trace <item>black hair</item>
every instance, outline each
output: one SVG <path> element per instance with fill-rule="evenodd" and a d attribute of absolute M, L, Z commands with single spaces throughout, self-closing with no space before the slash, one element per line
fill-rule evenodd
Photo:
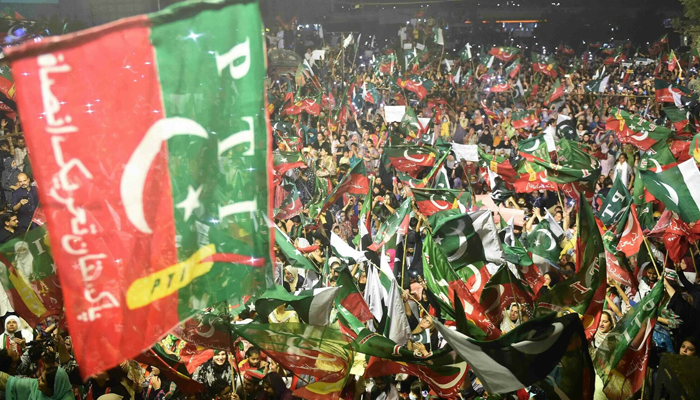
<path fill-rule="evenodd" d="M 58 368 L 56 367 L 50 367 L 45 370 L 45 377 L 47 385 L 47 386 L 51 392 L 51 394 L 53 394 L 56 375 Z"/>
<path fill-rule="evenodd" d="M 247 358 L 253 355 L 253 354 L 257 354 L 260 355 L 260 351 L 258 348 L 254 347 L 250 347 L 246 352 L 245 354 Z"/>
<path fill-rule="evenodd" d="M 16 216 L 12 213 L 7 213 L 0 215 L 0 220 L 2 223 L 3 228 L 12 218 L 14 216 Z"/>
<path fill-rule="evenodd" d="M 13 361 L 7 350 L 8 349 L 1 349 L 0 352 L 0 372 L 10 373 L 9 372 L 12 367 Z"/>
<path fill-rule="evenodd" d="M 688 342 L 692 344 L 695 347 L 696 351 L 696 356 L 700 353 L 698 349 L 700 349 L 699 342 L 700 344 L 700 342 L 696 337 L 692 336 L 687 336 L 689 337 L 685 337 L 681 342 L 681 344 L 684 342 Z"/>

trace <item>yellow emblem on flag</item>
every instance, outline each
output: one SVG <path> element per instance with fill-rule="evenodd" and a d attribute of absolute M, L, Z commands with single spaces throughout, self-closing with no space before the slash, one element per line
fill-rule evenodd
<path fill-rule="evenodd" d="M 190 284 L 192 280 L 209 272 L 215 262 L 203 262 L 201 261 L 216 253 L 215 247 L 212 243 L 199 249 L 188 259 L 179 263 L 154 273 L 148 276 L 140 278 L 134 281 L 129 287 L 126 294 L 127 305 L 129 309 L 134 309 L 142 307 L 172 294 Z"/>

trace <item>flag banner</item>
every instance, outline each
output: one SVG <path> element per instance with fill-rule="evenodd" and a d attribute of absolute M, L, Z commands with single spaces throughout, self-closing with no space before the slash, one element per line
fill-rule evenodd
<path fill-rule="evenodd" d="M 494 324 L 502 327 L 501 323 L 504 318 L 505 312 L 514 301 L 523 306 L 527 306 L 532 304 L 532 296 L 526 286 L 518 278 L 514 276 L 510 269 L 507 265 L 502 265 L 494 274 L 485 285 L 479 298 L 479 303 L 487 316 Z"/>
<path fill-rule="evenodd" d="M 411 211 L 411 198 L 406 198 L 396 211 L 379 227 L 373 239 L 373 243 L 367 248 L 370 250 L 377 251 L 395 235 L 400 234 L 404 235 L 407 233 L 408 229 L 409 216 Z"/>
<path fill-rule="evenodd" d="M 700 220 L 700 180 L 700 172 L 697 165 L 694 160 L 690 159 L 664 171 L 656 173 L 649 171 L 638 171 L 645 188 L 657 199 L 665 204 L 667 209 L 675 212 L 679 214 L 682 220 L 688 223 L 694 223 Z"/>
<path fill-rule="evenodd" d="M 294 391 L 295 396 L 310 400 L 317 400 L 338 399 L 347 379 L 349 370 L 353 362 L 353 353 L 350 349 L 351 338 L 334 328 L 286 322 L 275 324 L 256 324 L 236 325 L 235 332 L 239 335 L 257 347 L 269 357 L 276 361 L 283 367 L 296 375 L 307 375 L 316 378 L 315 382 L 309 384 Z"/>
<path fill-rule="evenodd" d="M 602 238 L 598 229 L 592 209 L 581 194 L 578 204 L 580 213 L 577 235 L 577 254 L 581 255 L 577 260 L 577 271 L 575 275 L 554 285 L 551 290 L 538 298 L 535 311 L 535 316 L 556 313 L 560 315 L 573 312 L 581 315 L 586 337 L 592 337 L 597 327 L 597 319 L 601 311 L 607 287 L 606 283 L 605 250 Z"/>
<path fill-rule="evenodd" d="M 622 110 L 613 108 L 610 112 L 610 116 L 606 122 L 606 128 L 614 132 L 618 140 L 623 143 L 628 143 L 633 145 L 642 151 L 646 151 L 659 141 L 665 140 L 672 135 L 672 131 L 664 126 L 660 126 L 645 120 L 637 115 L 631 115 L 627 112 Z"/>
<path fill-rule="evenodd" d="M 613 184 L 604 200 L 603 204 L 600 209 L 598 215 L 601 221 L 607 227 L 618 222 L 622 216 L 629 207 L 632 201 L 630 194 L 627 188 L 621 180 L 620 174 L 616 178 Z"/>
<path fill-rule="evenodd" d="M 171 333 L 171 334 L 196 346 L 210 349 L 225 350 L 230 350 L 233 342 L 230 325 L 226 320 L 219 316 L 211 313 L 199 313 L 177 326 Z"/>
<path fill-rule="evenodd" d="M 415 199 L 416 205 L 421 213 L 428 217 L 439 212 L 456 208 L 458 204 L 457 199 L 462 192 L 463 191 L 448 189 L 423 189 L 413 188 L 411 190 Z"/>
<path fill-rule="evenodd" d="M 265 268 L 274 256 L 266 217 L 272 213 L 271 182 L 272 158 L 265 100 L 265 60 L 263 27 L 257 1 L 182 2 L 154 14 L 133 17 L 73 34 L 30 41 L 5 51 L 15 73 L 18 104 L 22 108 L 27 147 L 34 160 L 33 173 L 41 189 L 39 196 L 46 213 L 52 251 L 63 287 L 66 313 L 83 379 L 139 354 L 196 311 L 245 294 L 260 294 L 265 282 Z"/>
<path fill-rule="evenodd" d="M 438 396 L 446 398 L 453 398 L 458 394 L 460 386 L 467 375 L 467 363 L 460 359 L 450 347 L 445 347 L 434 351 L 428 356 L 418 356 L 413 352 L 385 337 L 371 332 L 367 329 L 363 329 L 357 337 L 351 344 L 352 349 L 359 353 L 366 354 L 372 356 L 365 372 L 367 378 L 402 373 L 416 376 L 427 384 Z"/>
<path fill-rule="evenodd" d="M 456 209 L 437 213 L 429 218 L 429 223 L 433 230 L 434 241 L 445 254 L 449 262 L 458 270 L 468 264 L 478 263 L 487 261 L 484 248 L 481 238 L 476 231 L 474 227 L 472 217 Z M 479 295 L 481 286 L 486 283 L 484 281 L 479 287 Z"/>
<path fill-rule="evenodd" d="M 63 296 L 61 292 L 61 287 L 57 274 L 46 228 L 42 226 L 28 231 L 24 237 L 14 239 L 0 245 L 0 281 L 14 310 L 33 327 L 42 322 L 49 316 L 63 314 Z"/>
<path fill-rule="evenodd" d="M 178 389 L 187 395 L 205 392 L 206 388 L 203 384 L 192 379 L 188 370 L 183 362 L 176 359 L 176 357 L 165 352 L 160 344 L 156 344 L 152 349 L 148 349 L 134 358 L 137 362 L 153 366 L 159 369 L 164 376 L 176 384 Z"/>
<path fill-rule="evenodd" d="M 340 288 L 338 287 L 324 287 L 316 289 L 304 290 L 299 290 L 294 293 L 290 293 L 282 286 L 276 285 L 261 295 L 255 302 L 255 309 L 260 319 L 267 323 L 268 317 L 277 307 L 287 304 L 291 306 L 297 313 L 301 321 L 308 324 L 321 326 L 328 325 L 336 294 Z"/>
<path fill-rule="evenodd" d="M 581 323 L 576 314 L 557 317 L 551 315 L 533 319 L 518 326 L 504 336 L 492 341 L 478 341 L 446 327 L 442 323 L 435 321 L 436 326 L 447 342 L 470 366 L 480 380 L 485 389 L 492 394 L 513 392 L 546 379 L 558 365 L 571 345 L 586 346 Z M 592 394 L 594 381 L 591 379 L 586 388 Z M 590 366 L 590 357 L 587 362 Z"/>
<path fill-rule="evenodd" d="M 655 285 L 653 289 L 621 319 L 607 335 L 593 355 L 593 364 L 604 385 L 604 390 L 608 398 L 619 400 L 630 398 L 641 387 L 645 374 L 648 361 L 649 343 L 656 320 L 658 308 L 664 293 L 663 285 Z"/>

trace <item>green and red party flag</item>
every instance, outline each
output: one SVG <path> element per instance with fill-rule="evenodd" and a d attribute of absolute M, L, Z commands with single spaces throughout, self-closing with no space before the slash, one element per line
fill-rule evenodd
<path fill-rule="evenodd" d="M 665 127 L 657 125 L 649 121 L 643 119 L 637 115 L 633 115 L 623 110 L 614 108 L 610 112 L 610 116 L 606 122 L 606 128 L 614 132 L 618 140 L 623 143 L 628 143 L 633 145 L 643 151 L 647 151 L 656 143 L 661 140 L 665 140 L 672 135 L 672 131 Z"/>
<path fill-rule="evenodd" d="M 521 64 L 520 59 L 516 59 L 516 60 L 506 67 L 505 72 L 510 78 L 514 79 L 519 73 L 521 69 Z"/>
<path fill-rule="evenodd" d="M 42 322 L 49 316 L 57 316 L 63 313 L 63 297 L 61 291 L 61 286 L 56 271 L 48 234 L 44 226 L 40 226 L 27 232 L 24 237 L 14 239 L 0 245 L 0 282 L 14 310 L 20 315 L 33 327 Z"/>
<path fill-rule="evenodd" d="M 504 311 L 508 308 L 511 303 L 516 302 L 521 305 L 527 305 L 532 303 L 532 297 L 528 287 L 523 284 L 518 278 L 514 276 L 510 269 L 507 265 L 502 265 L 495 274 L 494 273 L 485 285 L 479 298 L 479 302 L 484 312 L 494 324 L 499 325 L 504 317 Z"/>
<path fill-rule="evenodd" d="M 74 34 L 33 41 L 5 50 L 16 77 L 18 103 L 27 118 L 22 120 L 30 154 L 41 163 L 33 163 L 33 173 L 41 189 L 39 196 L 46 213 L 53 254 L 63 289 L 66 313 L 81 373 L 84 378 L 139 354 L 200 308 L 263 291 L 266 266 L 274 256 L 266 219 L 273 209 L 270 191 L 272 158 L 265 100 L 265 59 L 262 22 L 257 1 L 227 1 L 179 3 L 157 13 L 133 17 Z M 197 102 L 182 102 L 185 97 L 205 99 Z"/>
<path fill-rule="evenodd" d="M 511 113 L 512 126 L 516 129 L 524 129 L 529 128 L 538 124 L 538 120 L 536 114 L 534 110 L 521 110 L 519 111 L 515 111 Z"/>
<path fill-rule="evenodd" d="M 313 96 L 308 96 L 294 103 L 290 102 L 286 104 L 284 108 L 281 111 L 281 116 L 290 115 L 296 115 L 305 112 L 309 114 L 314 116 L 318 116 L 321 112 L 322 100 L 322 93 L 317 94 L 319 95 Z"/>
<path fill-rule="evenodd" d="M 396 170 L 407 174 L 415 178 L 419 172 L 428 167 L 433 167 L 436 163 L 437 150 L 433 148 L 425 146 L 398 146 L 396 147 L 385 147 L 383 154 L 387 157 L 389 162 Z"/>
<path fill-rule="evenodd" d="M 408 228 L 409 218 L 411 210 L 411 198 L 406 198 L 396 211 L 379 227 L 373 239 L 373 243 L 368 248 L 369 250 L 376 251 L 380 249 L 386 243 L 396 234 L 406 235 Z"/>
<path fill-rule="evenodd" d="M 426 216 L 430 216 L 438 212 L 452 209 L 457 207 L 457 198 L 461 191 L 446 189 L 421 189 L 415 188 L 411 190 L 415 199 L 416 205 L 421 213 Z"/>
<path fill-rule="evenodd" d="M 655 90 L 655 97 L 657 102 L 661 103 L 663 102 L 674 103 L 678 106 L 682 105 L 681 100 L 681 96 L 691 96 L 692 92 L 691 90 L 685 87 L 677 85 L 659 78 L 655 78 L 654 82 Z"/>
<path fill-rule="evenodd" d="M 291 169 L 302 167 L 305 168 L 306 164 L 302 155 L 298 152 L 293 152 L 275 151 L 273 154 L 273 160 L 274 182 L 276 185 L 280 181 L 282 176 Z"/>
<path fill-rule="evenodd" d="M 321 213 L 325 212 L 330 206 L 335 204 L 345 193 L 358 196 L 366 194 L 369 186 L 369 182 L 367 177 L 366 168 L 364 162 L 359 162 L 354 166 L 352 167 L 328 196 L 324 202 L 324 203 Z"/>
<path fill-rule="evenodd" d="M 673 71 L 676 67 L 678 64 L 678 59 L 675 54 L 673 50 L 672 49 L 668 57 L 668 71 Z"/>
<path fill-rule="evenodd" d="M 511 88 L 510 84 L 506 81 L 498 83 L 497 83 L 489 88 L 487 90 L 493 93 L 500 93 L 505 92 L 511 89 Z"/>
<path fill-rule="evenodd" d="M 531 55 L 532 66 L 533 72 L 538 72 L 548 76 L 555 77 L 557 76 L 556 66 L 556 62 L 552 59 L 542 55 L 532 52 Z"/>
<path fill-rule="evenodd" d="M 302 211 L 303 206 L 300 199 L 298 190 L 294 186 L 291 190 L 287 196 L 282 202 L 277 209 L 274 210 L 275 218 L 285 220 L 292 218 L 297 215 Z"/>
<path fill-rule="evenodd" d="M 554 83 L 553 87 L 552 88 L 545 99 L 544 105 L 548 105 L 560 98 L 564 93 L 564 88 L 561 84 L 560 80 L 558 78 Z"/>
<path fill-rule="evenodd" d="M 489 54 L 495 57 L 504 62 L 509 62 L 517 57 L 521 49 L 517 48 L 504 46 L 500 46 L 498 47 L 494 47 L 490 50 Z"/>
<path fill-rule="evenodd" d="M 434 86 L 433 82 L 418 75 L 412 74 L 405 77 L 397 77 L 396 83 L 400 88 L 408 90 L 415 93 L 421 101 Z"/>

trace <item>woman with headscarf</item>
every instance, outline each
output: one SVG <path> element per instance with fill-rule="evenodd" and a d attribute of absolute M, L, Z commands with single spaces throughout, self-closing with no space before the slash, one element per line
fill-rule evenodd
<path fill-rule="evenodd" d="M 28 243 L 20 240 L 14 244 L 14 248 L 16 255 L 16 268 L 23 276 L 27 281 L 31 281 L 33 279 L 30 279 L 33 273 L 33 256 L 30 251 Z"/>
<path fill-rule="evenodd" d="M 521 311 L 519 306 L 517 302 L 512 302 L 507 309 L 503 311 L 504 316 L 500 326 L 501 333 L 505 334 L 521 324 Z"/>
<path fill-rule="evenodd" d="M 300 276 L 297 268 L 296 268 L 289 265 L 284 268 L 284 282 L 283 286 L 288 292 L 292 293 L 304 286 L 303 285 L 305 280 L 304 277 Z"/>
<path fill-rule="evenodd" d="M 32 341 L 33 337 L 30 333 L 20 329 L 20 318 L 14 315 L 8 315 L 5 320 L 5 329 L 0 338 L 0 349 L 5 349 L 11 346 L 15 347 L 15 349 L 20 355 L 26 347 L 26 344 Z"/>
<path fill-rule="evenodd" d="M 594 337 L 591 343 L 592 351 L 593 352 L 600 347 L 604 340 L 610 332 L 615 326 L 615 319 L 614 315 L 612 311 L 607 309 L 602 311 L 600 319 L 599 324 Z"/>
<path fill-rule="evenodd" d="M 287 388 L 285 383 L 281 375 L 275 372 L 271 372 L 265 376 L 263 383 L 264 390 L 269 400 L 292 400 L 293 398 L 291 390 Z"/>
<path fill-rule="evenodd" d="M 228 361 L 228 353 L 224 351 L 216 351 L 213 357 L 198 367 L 193 374 L 192 379 L 204 385 L 206 391 L 201 395 L 200 400 L 215 400 L 218 393 L 216 388 L 222 384 L 232 386 L 231 366 Z"/>
<path fill-rule="evenodd" d="M 52 367 L 45 370 L 38 379 L 20 378 L 9 375 L 0 371 L 0 390 L 5 392 L 6 400 L 73 400 L 74 396 L 70 382 L 67 373 L 61 368 Z"/>

